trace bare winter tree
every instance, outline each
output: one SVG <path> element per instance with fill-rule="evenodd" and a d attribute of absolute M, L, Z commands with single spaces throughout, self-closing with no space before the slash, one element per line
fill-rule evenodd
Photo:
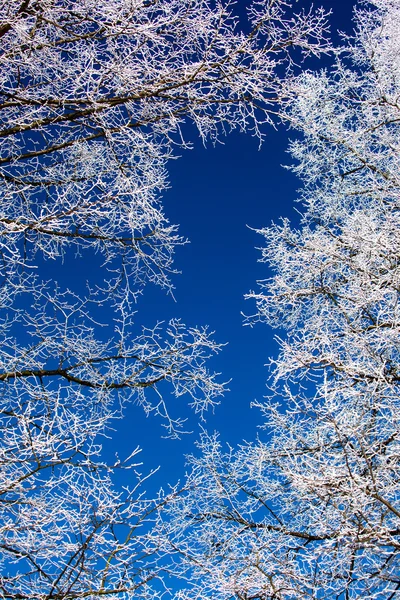
<path fill-rule="evenodd" d="M 171 418 L 164 394 L 188 395 L 197 413 L 214 403 L 224 388 L 205 367 L 207 356 L 219 349 L 205 330 L 186 328 L 178 321 L 136 330 L 132 304 L 148 280 L 169 289 L 174 247 L 183 242 L 163 214 L 159 193 L 166 187 L 166 166 L 176 147 L 187 147 L 185 123 L 193 123 L 203 139 L 215 140 L 222 131 L 236 127 L 260 136 L 259 126 L 268 119 L 280 94 L 282 66 L 292 67 L 291 47 L 316 54 L 324 44 L 325 20 L 323 13 L 294 15 L 285 0 L 264 0 L 250 7 L 250 33 L 241 33 L 228 5 L 188 0 L 8 0 L 0 2 L 0 338 L 1 439 L 0 450 L 0 596 L 11 600 L 138 597 L 158 598 L 166 591 L 158 561 L 164 549 L 152 532 L 153 519 L 169 498 L 149 500 L 142 495 L 139 475 L 130 488 L 115 489 L 112 474 L 118 468 L 134 468 L 136 451 L 125 461 L 107 464 L 101 452 L 101 438 L 122 414 L 125 403 L 133 400 L 162 417 L 170 436 L 181 430 L 179 418 Z M 74 257 L 80 259 L 79 268 L 87 269 L 87 287 L 75 282 L 68 267 Z M 49 281 L 48 261 L 58 260 L 59 281 Z M 110 327 L 104 330 L 104 313 Z"/>
<path fill-rule="evenodd" d="M 400 3 L 396 0 L 375 0 L 357 11 L 355 39 L 348 39 L 331 72 L 300 75 L 285 116 L 302 135 L 290 147 L 304 185 L 302 222 L 297 230 L 287 222 L 260 231 L 266 240 L 261 259 L 270 267 L 273 277 L 261 283 L 260 293 L 251 294 L 258 307 L 256 318 L 281 329 L 280 354 L 273 363 L 270 400 L 261 406 L 267 435 L 256 442 L 225 453 L 216 437 L 204 435 L 200 445 L 201 456 L 193 459 L 187 494 L 170 507 L 173 518 L 172 545 L 182 558 L 176 569 L 189 580 L 188 591 L 178 594 L 178 598 L 259 600 L 320 598 L 392 600 L 400 595 L 400 286 Z M 186 515 L 186 527 L 178 526 Z"/>

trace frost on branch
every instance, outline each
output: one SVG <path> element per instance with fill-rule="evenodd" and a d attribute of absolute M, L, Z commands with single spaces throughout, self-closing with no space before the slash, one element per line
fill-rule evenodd
<path fill-rule="evenodd" d="M 5 389 L 13 388 L 12 398 L 40 396 L 40 390 L 46 390 L 53 396 L 81 398 L 82 405 L 113 406 L 117 392 L 117 404 L 122 406 L 130 401 L 141 404 L 147 413 L 155 413 L 165 420 L 165 425 L 170 435 L 177 436 L 181 427 L 180 420 L 171 418 L 164 398 L 168 391 L 177 397 L 187 394 L 196 412 L 202 414 L 209 406 L 213 406 L 226 387 L 216 381 L 216 376 L 208 371 L 205 364 L 210 355 L 219 351 L 221 346 L 213 341 L 206 329 L 186 328 L 179 320 L 173 320 L 166 326 L 161 322 L 151 329 L 143 328 L 141 334 L 134 337 L 135 328 L 130 319 L 123 323 L 124 327 L 123 335 L 106 341 L 96 338 L 94 327 L 90 325 L 88 306 L 69 294 L 54 296 L 54 289 L 35 289 L 34 318 L 22 309 L 9 320 L 9 334 L 0 351 L 0 381 Z M 23 321 L 29 342 L 21 348 L 14 333 L 19 320 Z"/>
<path fill-rule="evenodd" d="M 97 339 L 87 313 L 88 306 L 69 294 L 55 295 L 53 289 L 35 288 L 34 314 L 10 311 L 7 319 L 2 322 L 3 330 L 8 332 L 0 350 L 1 425 L 0 466 L 0 539 L 2 575 L 0 579 L 1 594 L 9 598 L 62 598 L 89 597 L 121 597 L 157 598 L 162 588 L 162 567 L 157 567 L 156 561 L 162 558 L 157 537 L 150 534 L 157 513 L 175 492 L 151 500 L 145 497 L 142 487 L 146 478 L 136 471 L 138 448 L 127 458 L 106 460 L 102 452 L 102 441 L 117 425 L 127 402 L 140 403 L 147 412 L 160 416 L 169 436 L 182 434 L 183 420 L 171 415 L 166 396 L 187 394 L 196 411 L 201 413 L 217 401 L 224 388 L 205 367 L 208 356 L 219 349 L 204 329 L 186 328 L 178 321 L 144 330 L 135 337 L 129 320 L 122 324 L 128 331 L 116 341 Z M 127 469 L 129 486 L 122 490 L 114 486 L 115 472 Z M 21 320 L 28 334 L 26 344 L 22 347 L 16 335 Z"/>
<path fill-rule="evenodd" d="M 154 3 L 140 0 L 51 2 L 13 0 L 3 5 L 0 15 L 1 54 L 0 59 L 0 173 L 1 185 L 0 224 L 6 262 L 13 265 L 34 261 L 37 251 L 50 259 L 62 255 L 70 248 L 81 251 L 88 247 L 100 252 L 111 269 L 119 268 L 135 290 L 149 280 L 168 287 L 174 247 L 182 241 L 164 215 L 160 202 L 160 193 L 167 185 L 165 166 L 177 146 L 186 147 L 187 122 L 193 122 L 203 139 L 216 140 L 222 131 L 237 127 L 261 136 L 259 128 L 279 96 L 280 82 L 276 68 L 290 60 L 289 48 L 307 46 L 307 51 L 318 53 L 324 44 L 326 25 L 323 13 L 309 17 L 307 29 L 300 17 L 285 18 L 286 2 L 261 2 L 253 10 L 254 30 L 247 37 L 240 33 L 228 8 L 218 3 L 214 10 L 204 1 L 171 0 Z"/>
<path fill-rule="evenodd" d="M 400 103 L 400 6 L 398 1 L 381 0 L 357 12 L 357 34 L 339 53 L 333 71 L 299 76 L 284 116 L 301 135 L 291 148 L 303 184 L 301 224 L 296 229 L 287 221 L 260 231 L 265 241 L 261 260 L 268 265 L 271 275 L 251 297 L 258 303 L 255 318 L 279 329 L 280 355 L 272 362 L 269 401 L 260 404 L 266 430 L 255 443 L 224 451 L 216 438 L 204 435 L 200 445 L 201 456 L 192 458 L 187 494 L 171 503 L 171 547 L 180 556 L 176 572 L 187 578 L 188 586 L 177 597 L 190 599 L 287 600 L 313 598 L 394 600 L 400 591 L 400 309 L 400 184 L 399 175 Z"/>

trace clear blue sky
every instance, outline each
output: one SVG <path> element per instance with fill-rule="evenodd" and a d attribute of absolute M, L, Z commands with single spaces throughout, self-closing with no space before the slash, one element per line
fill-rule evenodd
<path fill-rule="evenodd" d="M 222 354 L 209 365 L 221 373 L 223 381 L 231 379 L 230 390 L 214 413 L 208 415 L 206 426 L 209 431 L 219 430 L 222 439 L 232 444 L 254 439 L 260 421 L 258 411 L 249 407 L 254 399 L 262 399 L 268 374 L 265 363 L 277 350 L 273 332 L 264 325 L 244 327 L 241 312 L 252 313 L 255 305 L 243 299 L 244 294 L 256 287 L 256 280 L 267 276 L 264 266 L 256 262 L 259 256 L 255 246 L 263 244 L 261 237 L 247 227 L 260 228 L 283 215 L 295 220 L 294 203 L 299 182 L 292 174 L 280 166 L 292 161 L 286 153 L 289 134 L 282 129 L 277 132 L 267 128 L 265 141 L 260 150 L 257 140 L 239 133 L 232 134 L 216 147 L 205 148 L 193 134 L 194 150 L 183 152 L 180 159 L 169 163 L 171 188 L 164 197 L 166 214 L 172 223 L 180 224 L 180 234 L 192 242 L 178 249 L 175 266 L 183 272 L 174 278 L 176 302 L 159 289 L 147 288 L 137 307 L 140 322 L 151 324 L 160 319 L 179 317 L 188 325 L 209 325 L 218 341 L 229 342 Z M 118 434 L 106 446 L 118 449 L 122 456 L 137 443 L 143 447 L 142 457 L 147 469 L 161 465 L 161 470 L 154 482 L 155 487 L 180 478 L 184 471 L 184 454 L 192 452 L 199 430 L 198 422 L 190 411 L 185 410 L 185 401 L 170 399 L 176 403 L 176 414 L 187 414 L 193 434 L 180 440 L 160 439 L 162 429 L 158 420 L 152 417 L 146 418 L 137 406 L 130 407 L 124 420 L 118 424 Z M 332 9 L 332 29 L 351 31 L 352 0 L 324 0 L 313 4 Z M 244 0 L 239 0 L 239 9 L 243 8 Z"/>

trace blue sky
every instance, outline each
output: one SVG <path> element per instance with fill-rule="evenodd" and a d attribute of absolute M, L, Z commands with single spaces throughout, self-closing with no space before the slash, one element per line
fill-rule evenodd
<path fill-rule="evenodd" d="M 192 134 L 193 150 L 183 152 L 180 158 L 169 165 L 171 189 L 164 195 L 165 211 L 171 223 L 180 224 L 180 234 L 191 242 L 177 250 L 176 267 L 183 273 L 175 278 L 175 301 L 161 290 L 147 287 L 137 306 L 140 323 L 152 324 L 157 320 L 179 317 L 188 325 L 208 325 L 219 342 L 228 342 L 221 355 L 210 363 L 210 367 L 222 373 L 221 379 L 230 381 L 230 391 L 204 425 L 210 431 L 219 430 L 222 440 L 234 444 L 255 438 L 260 420 L 257 409 L 250 409 L 250 403 L 255 399 L 261 400 L 266 391 L 267 369 L 264 365 L 277 350 L 273 331 L 261 324 L 253 328 L 244 327 L 241 313 L 252 314 L 254 305 L 242 297 L 251 289 L 255 289 L 257 280 L 268 276 L 265 267 L 257 262 L 259 255 L 255 247 L 262 244 L 262 238 L 249 228 L 260 228 L 284 215 L 296 221 L 295 201 L 300 183 L 293 174 L 281 167 L 292 160 L 286 152 L 289 136 L 287 131 L 268 128 L 263 146 L 259 149 L 258 140 L 243 134 L 233 133 L 216 146 L 203 147 L 201 141 Z M 143 448 L 142 457 L 146 471 L 159 465 L 161 470 L 154 481 L 155 487 L 176 481 L 184 472 L 184 455 L 195 451 L 194 444 L 199 432 L 198 420 L 185 407 L 185 401 L 172 399 L 177 414 L 187 414 L 193 434 L 178 440 L 161 439 L 162 429 L 158 420 L 152 417 L 146 418 L 137 406 L 130 407 L 123 422 L 118 423 L 118 433 L 107 445 L 125 454 L 137 443 Z M 351 31 L 352 0 L 324 0 L 321 5 L 333 10 L 332 29 Z M 243 8 L 243 0 L 239 0 L 239 9 Z"/>

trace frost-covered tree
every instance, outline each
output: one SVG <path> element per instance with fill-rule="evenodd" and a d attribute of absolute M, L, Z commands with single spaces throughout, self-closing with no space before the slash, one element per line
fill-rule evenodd
<path fill-rule="evenodd" d="M 159 195 L 167 186 L 166 167 L 176 148 L 185 148 L 191 122 L 202 138 L 214 140 L 225 130 L 236 128 L 261 136 L 259 126 L 269 120 L 281 90 L 280 76 L 284 66 L 293 67 L 291 52 L 294 46 L 307 55 L 324 47 L 325 21 L 323 13 L 294 15 L 286 0 L 264 0 L 251 6 L 248 34 L 241 33 L 228 5 L 195 0 L 7 0 L 0 2 L 0 356 L 0 596 L 11 600 L 139 597 L 158 598 L 165 590 L 157 561 L 163 555 L 159 539 L 152 534 L 153 519 L 168 498 L 147 499 L 143 496 L 140 475 L 132 475 L 129 488 L 114 488 L 114 470 L 135 467 L 136 454 L 108 465 L 101 451 L 101 441 L 131 400 L 163 418 L 170 436 L 181 431 L 180 417 L 171 417 L 166 397 L 187 395 L 197 413 L 213 404 L 224 388 L 207 369 L 204 361 L 219 348 L 205 330 L 185 328 L 179 321 L 138 328 L 133 303 L 147 281 L 169 288 L 174 247 L 183 241 L 164 215 Z M 77 269 L 88 272 L 86 287 L 73 278 Z"/>
<path fill-rule="evenodd" d="M 250 294 L 257 304 L 256 318 L 279 329 L 280 354 L 273 362 L 269 401 L 260 404 L 266 432 L 255 442 L 225 452 L 216 437 L 203 435 L 200 457 L 192 457 L 187 493 L 170 508 L 175 521 L 171 531 L 172 545 L 182 558 L 176 569 L 189 580 L 188 592 L 179 593 L 180 598 L 224 600 L 357 599 L 392 600 L 400 595 L 400 147 L 400 1 L 376 0 L 357 9 L 355 35 L 338 54 L 334 69 L 298 77 L 284 116 L 299 133 L 290 148 L 303 184 L 301 224 L 296 228 L 285 221 L 261 231 L 265 241 L 261 259 L 271 269 L 271 278 L 260 283 L 260 292 Z M 186 515 L 185 527 L 178 527 Z"/>

